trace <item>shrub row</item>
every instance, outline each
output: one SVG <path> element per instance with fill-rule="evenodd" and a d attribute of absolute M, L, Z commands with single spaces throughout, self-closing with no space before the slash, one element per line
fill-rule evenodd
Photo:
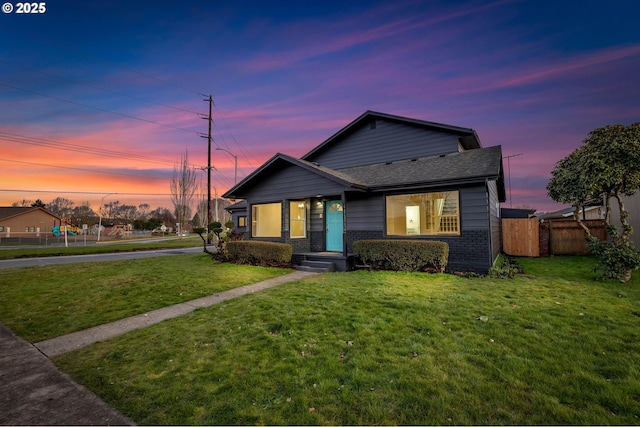
<path fill-rule="evenodd" d="M 288 244 L 271 242 L 255 241 L 229 241 L 226 245 L 226 253 L 228 258 L 236 262 L 247 264 L 256 264 L 260 265 L 269 264 L 276 264 L 289 263 L 292 256 L 292 246 Z"/>
<path fill-rule="evenodd" d="M 360 240 L 353 243 L 354 252 L 364 263 L 375 269 L 399 271 L 425 271 L 434 270 L 438 272 L 443 272 L 448 262 L 449 248 L 447 243 L 439 241 L 393 240 Z"/>

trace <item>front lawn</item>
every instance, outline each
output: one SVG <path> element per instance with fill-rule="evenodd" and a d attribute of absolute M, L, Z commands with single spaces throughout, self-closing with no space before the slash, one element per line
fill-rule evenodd
<path fill-rule="evenodd" d="M 56 364 L 139 424 L 430 424 L 640 424 L 640 281 L 637 273 L 629 283 L 591 281 L 592 258 L 521 259 L 529 275 L 515 279 L 461 278 L 457 276 L 363 271 L 323 274 L 213 306 L 55 358 Z"/>
<path fill-rule="evenodd" d="M 129 260 L 41 266 L 0 270 L 0 321 L 21 337 L 31 342 L 37 342 L 182 302 L 210 295 L 233 288 L 262 281 L 292 271 L 287 269 L 240 266 L 213 262 L 208 254 L 199 253 L 190 255 L 179 255 Z"/>

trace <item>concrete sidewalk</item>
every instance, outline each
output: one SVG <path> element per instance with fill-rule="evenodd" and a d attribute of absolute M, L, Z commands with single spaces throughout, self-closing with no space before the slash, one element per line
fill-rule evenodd
<path fill-rule="evenodd" d="M 67 352 L 172 318 L 186 314 L 198 308 L 211 306 L 221 302 L 297 280 L 317 274 L 310 272 L 297 271 L 254 284 L 233 289 L 213 295 L 186 302 L 74 333 L 40 342 L 32 345 L 16 336 L 4 325 L 0 324 L 0 425 L 133 425 L 132 421 L 128 419 L 111 407 L 90 391 L 74 382 L 67 374 L 60 372 L 47 357 L 63 354 Z"/>
<path fill-rule="evenodd" d="M 193 311 L 198 308 L 208 307 L 233 298 L 270 288 L 284 283 L 301 279 L 318 273 L 313 273 L 301 271 L 296 271 L 285 275 L 272 278 L 261 282 L 232 289 L 220 293 L 174 305 L 92 328 L 36 343 L 35 345 L 41 352 L 50 357 L 66 353 L 99 341 L 103 341 L 131 331 L 155 324 L 164 320 L 184 315 Z"/>
<path fill-rule="evenodd" d="M 32 345 L 16 336 L 5 325 L 0 324 L 0 424 L 5 425 L 133 425 L 133 422 L 108 405 L 92 392 L 73 381 L 67 374 L 60 372 L 50 360 Z"/>

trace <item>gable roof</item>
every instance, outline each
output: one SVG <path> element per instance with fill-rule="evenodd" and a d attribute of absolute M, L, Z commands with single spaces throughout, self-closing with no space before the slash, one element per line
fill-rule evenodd
<path fill-rule="evenodd" d="M 401 187 L 422 186 L 432 184 L 443 185 L 482 181 L 486 179 L 499 179 L 502 174 L 502 155 L 500 146 L 495 146 L 482 149 L 471 150 L 438 156 L 421 158 L 343 169 L 340 172 L 365 185 L 371 191 Z"/>
<path fill-rule="evenodd" d="M 370 123 L 374 120 L 383 120 L 410 125 L 422 128 L 431 129 L 459 135 L 459 140 L 465 149 L 483 148 L 478 136 L 473 129 L 409 118 L 368 110 L 353 121 L 306 154 L 300 158 L 305 160 L 329 148 L 364 124 Z"/>
<path fill-rule="evenodd" d="M 41 207 L 15 207 L 0 207 L 0 220 L 5 220 L 17 216 L 25 214 L 32 211 L 40 210 L 58 219 L 60 219 L 58 216 L 47 210 Z"/>
<path fill-rule="evenodd" d="M 284 164 L 297 166 L 355 190 L 364 191 L 378 191 L 402 188 L 443 186 L 448 185 L 458 185 L 481 182 L 488 179 L 503 182 L 502 157 L 501 146 L 495 146 L 486 148 L 466 151 L 445 155 L 341 169 L 335 170 L 310 162 L 279 153 L 222 196 L 226 198 L 242 198 L 241 194 L 252 188 L 252 182 L 258 182 L 260 175 L 274 172 L 281 169 Z M 498 185 L 499 198 L 502 202 L 505 198 L 504 185 Z"/>
<path fill-rule="evenodd" d="M 256 181 L 254 181 L 258 176 L 277 171 L 286 165 L 293 165 L 312 172 L 337 183 L 341 185 L 357 189 L 363 190 L 367 187 L 355 181 L 350 177 L 336 170 L 320 166 L 320 165 L 280 153 L 278 153 L 221 196 L 225 198 L 243 198 L 236 193 L 241 193 L 251 188 Z"/>

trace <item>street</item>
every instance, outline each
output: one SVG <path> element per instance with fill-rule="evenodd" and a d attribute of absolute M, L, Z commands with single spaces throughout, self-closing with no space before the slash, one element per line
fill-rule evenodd
<path fill-rule="evenodd" d="M 23 258 L 16 259 L 0 260 L 0 269 L 4 269 L 33 266 L 38 266 L 62 264 L 68 264 L 84 262 L 95 262 L 121 260 L 145 258 L 203 252 L 203 247 L 190 247 L 188 248 L 181 248 L 143 251 L 125 252 L 97 254 L 45 257 Z"/>

